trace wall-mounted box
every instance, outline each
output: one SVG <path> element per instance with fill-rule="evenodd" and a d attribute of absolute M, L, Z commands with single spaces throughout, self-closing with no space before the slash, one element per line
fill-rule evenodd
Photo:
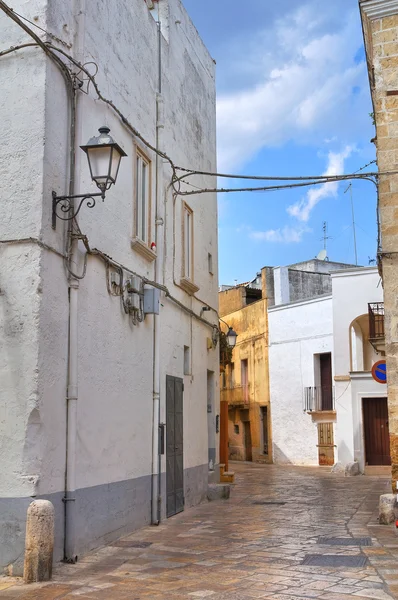
<path fill-rule="evenodd" d="M 154 314 L 158 315 L 160 308 L 160 291 L 158 288 L 150 287 L 145 287 L 144 292 L 144 314 Z"/>

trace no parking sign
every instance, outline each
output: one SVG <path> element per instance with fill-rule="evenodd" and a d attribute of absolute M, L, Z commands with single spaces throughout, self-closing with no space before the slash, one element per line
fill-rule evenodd
<path fill-rule="evenodd" d="M 380 360 L 373 365 L 372 370 L 372 375 L 373 379 L 379 383 L 386 384 L 387 382 L 386 360 Z"/>

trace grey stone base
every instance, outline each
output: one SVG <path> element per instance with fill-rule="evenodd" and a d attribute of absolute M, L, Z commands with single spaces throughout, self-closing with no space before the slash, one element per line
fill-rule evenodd
<path fill-rule="evenodd" d="M 230 485 L 226 484 L 209 484 L 208 488 L 207 497 L 209 501 L 224 499 L 228 499 L 230 496 Z"/>
<path fill-rule="evenodd" d="M 79 556 L 97 547 L 110 542 L 151 523 L 151 475 L 138 478 L 76 490 L 76 520 L 75 524 L 76 538 L 76 554 Z M 22 575 L 24 558 L 26 515 L 28 506 L 35 498 L 0 498 L 0 573 L 5 571 L 14 575 Z M 208 465 L 206 464 L 184 470 L 185 508 L 198 504 L 207 498 L 208 478 Z M 49 499 L 53 504 L 55 511 L 55 532 L 54 561 L 60 561 L 64 557 L 64 513 L 63 492 L 53 494 L 40 496 L 36 498 Z M 162 518 L 164 518 L 166 501 L 166 476 L 162 472 L 161 483 L 162 507 Z"/>
<path fill-rule="evenodd" d="M 207 499 L 208 475 L 208 465 L 206 464 L 186 469 L 184 471 L 184 484 L 185 506 L 187 508 L 198 504 Z"/>

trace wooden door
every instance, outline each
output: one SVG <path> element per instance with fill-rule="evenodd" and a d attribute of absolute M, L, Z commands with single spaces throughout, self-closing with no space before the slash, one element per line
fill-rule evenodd
<path fill-rule="evenodd" d="M 245 455 L 246 461 L 252 461 L 252 445 L 251 436 L 250 421 L 248 421 L 244 422 L 245 445 Z"/>
<path fill-rule="evenodd" d="M 166 483 L 167 493 L 166 512 L 168 518 L 184 510 L 184 490 L 183 467 L 183 379 L 166 376 Z"/>
<path fill-rule="evenodd" d="M 332 372 L 331 353 L 326 353 L 324 354 L 320 354 L 320 367 L 321 389 L 321 399 L 322 403 L 321 410 L 333 410 L 333 398 L 332 391 L 333 393 L 332 382 Z"/>
<path fill-rule="evenodd" d="M 319 465 L 322 466 L 328 465 L 329 466 L 334 466 L 334 434 L 333 423 L 318 423 L 318 447 Z"/>
<path fill-rule="evenodd" d="M 365 459 L 367 465 L 391 465 L 388 417 L 388 413 L 387 398 L 363 398 L 363 405 L 364 436 L 365 440 Z"/>

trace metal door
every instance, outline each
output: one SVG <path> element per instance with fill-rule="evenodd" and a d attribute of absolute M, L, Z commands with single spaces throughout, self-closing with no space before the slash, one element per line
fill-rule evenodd
<path fill-rule="evenodd" d="M 166 515 L 170 517 L 184 510 L 184 492 L 183 469 L 183 380 L 175 377 L 166 376 L 166 478 L 167 498 Z"/>
<path fill-rule="evenodd" d="M 363 398 L 363 412 L 364 428 L 365 446 L 366 464 L 371 465 L 391 465 L 389 435 L 387 398 Z"/>

